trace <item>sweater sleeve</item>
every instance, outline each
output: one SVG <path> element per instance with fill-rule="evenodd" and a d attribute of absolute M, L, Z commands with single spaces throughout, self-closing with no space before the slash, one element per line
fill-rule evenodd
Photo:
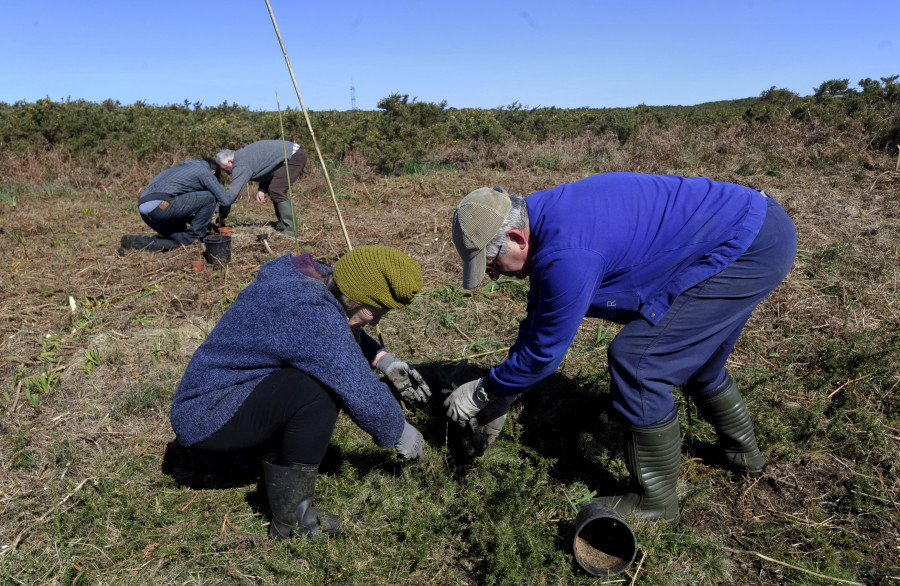
<path fill-rule="evenodd" d="M 491 369 L 489 376 L 492 387 L 499 394 L 507 396 L 520 394 L 556 370 L 564 358 L 589 308 L 604 273 L 602 258 L 597 253 L 581 250 L 565 250 L 553 254 L 538 263 L 532 276 L 532 284 L 529 293 L 528 312 L 520 327 L 517 339 L 504 362 Z"/>
<path fill-rule="evenodd" d="M 201 177 L 201 184 L 207 191 L 211 192 L 218 202 L 223 205 L 230 205 L 234 200 L 229 198 L 227 193 L 213 173 Z"/>
<path fill-rule="evenodd" d="M 377 354 L 385 348 L 375 339 L 364 331 L 360 329 L 360 347 L 367 361 L 371 364 Z"/>
<path fill-rule="evenodd" d="M 232 170 L 232 173 L 228 188 L 225 192 L 223 198 L 220 202 L 224 205 L 232 205 L 239 196 L 243 189 L 252 178 L 252 169 L 245 165 L 236 162 Z"/>
<path fill-rule="evenodd" d="M 292 323 L 278 332 L 273 342 L 282 348 L 296 348 L 287 352 L 291 365 L 315 377 L 339 395 L 343 402 L 343 407 L 355 424 L 372 436 L 377 445 L 384 448 L 394 446 L 402 435 L 405 419 L 402 409 L 390 390 L 373 370 L 347 325 L 346 315 L 336 304 L 323 299 L 318 302 L 306 303 L 300 312 L 293 314 Z"/>

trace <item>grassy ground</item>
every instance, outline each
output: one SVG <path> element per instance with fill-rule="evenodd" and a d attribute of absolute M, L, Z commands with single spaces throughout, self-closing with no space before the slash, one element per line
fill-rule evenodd
<path fill-rule="evenodd" d="M 295 199 L 302 230 L 299 240 L 271 240 L 272 252 L 255 240 L 273 211 L 242 196 L 234 210 L 233 263 L 192 274 L 188 261 L 201 257 L 199 247 L 163 254 L 115 254 L 122 233 L 149 233 L 136 214 L 135 195 L 167 161 L 146 169 L 126 168 L 102 181 L 54 150 L 34 157 L 0 153 L 0 247 L 0 412 L 0 581 L 5 584 L 285 583 L 334 584 L 597 584 L 574 563 L 572 552 L 574 504 L 592 494 L 620 490 L 626 478 L 619 429 L 608 400 L 605 348 L 616 332 L 610 324 L 586 321 L 560 371 L 533 389 L 514 408 L 499 442 L 480 459 L 466 459 L 441 413 L 442 391 L 479 375 L 502 358 L 524 313 L 525 284 L 509 279 L 465 292 L 449 232 L 451 212 L 458 199 L 475 187 L 499 183 L 524 194 L 600 171 L 677 172 L 751 184 L 775 195 L 796 221 L 800 241 L 798 258 L 789 279 L 756 311 L 728 366 L 743 390 L 770 468 L 758 482 L 737 481 L 684 456 L 678 487 L 684 516 L 674 528 L 637 522 L 638 560 L 620 580 L 645 584 L 887 584 L 900 582 L 900 449 L 900 313 L 900 179 L 893 160 L 851 141 L 805 148 L 777 131 L 763 138 L 710 130 L 708 137 L 679 137 L 677 128 L 648 134 L 627 150 L 609 137 L 506 144 L 483 153 L 484 165 L 415 169 L 418 173 L 386 179 L 347 159 L 333 177 L 352 243 L 396 245 L 421 262 L 426 290 L 410 308 L 382 320 L 381 331 L 390 350 L 418 366 L 436 392 L 431 408 L 407 410 L 429 444 L 420 463 L 404 466 L 341 415 L 317 488 L 319 504 L 353 523 L 344 539 L 271 543 L 266 537 L 267 508 L 253 463 L 208 458 L 175 446 L 167 414 L 176 384 L 193 350 L 261 264 L 279 254 L 309 251 L 318 259 L 332 263 L 346 248 L 320 172 L 313 170 L 299 184 Z M 709 426 L 689 414 L 679 395 L 684 432 L 710 438 Z"/>

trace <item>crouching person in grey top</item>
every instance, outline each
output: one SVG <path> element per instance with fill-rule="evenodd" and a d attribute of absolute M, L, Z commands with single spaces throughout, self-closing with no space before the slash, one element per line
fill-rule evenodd
<path fill-rule="evenodd" d="M 240 294 L 193 355 L 176 392 L 170 416 L 179 443 L 206 451 L 225 453 L 263 447 L 272 449 L 263 456 L 263 473 L 272 516 L 268 534 L 277 540 L 295 535 L 337 534 L 342 530 L 339 519 L 312 506 L 316 477 L 341 409 L 382 448 L 394 447 L 401 459 L 416 460 L 423 452 L 423 436 L 406 421 L 400 404 L 372 368 L 376 367 L 402 396 L 425 403 L 431 392 L 417 371 L 391 355 L 361 329 L 366 325 L 376 325 L 387 311 L 409 305 L 423 284 L 419 263 L 395 248 L 363 245 L 342 256 L 331 269 L 313 261 L 309 254 L 281 257 L 264 264 L 256 278 Z"/>
<path fill-rule="evenodd" d="M 138 207 L 142 220 L 152 229 L 156 231 L 157 236 L 124 235 L 121 240 L 120 254 L 129 249 L 145 249 L 151 251 L 165 251 L 194 243 L 205 236 L 218 206 L 226 197 L 225 189 L 219 182 L 219 169 L 212 157 L 202 160 L 190 160 L 160 172 L 142 193 L 138 201 Z"/>
<path fill-rule="evenodd" d="M 304 171 L 307 161 L 307 154 L 301 145 L 290 141 L 274 140 L 262 140 L 250 144 L 236 151 L 225 149 L 216 154 L 216 161 L 221 168 L 232 176 L 227 191 L 228 197 L 227 206 L 234 202 L 249 181 L 258 181 L 257 201 L 261 204 L 265 203 L 267 194 L 271 197 L 278 222 L 275 226 L 276 233 L 293 237 L 296 233 L 296 223 L 292 204 L 288 192 L 290 185 L 298 179 Z M 228 215 L 229 207 L 220 209 L 220 225 Z"/>

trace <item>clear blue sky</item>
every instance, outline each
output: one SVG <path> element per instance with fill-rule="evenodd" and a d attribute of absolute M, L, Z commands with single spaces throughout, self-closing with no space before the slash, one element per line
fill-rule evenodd
<path fill-rule="evenodd" d="M 772 85 L 806 95 L 825 80 L 849 78 L 852 87 L 862 78 L 900 74 L 900 0 L 542 0 L 444 0 L 270 0 L 305 105 L 312 110 L 351 109 L 351 81 L 359 109 L 374 110 L 380 99 L 396 92 L 458 108 L 506 106 L 516 101 L 527 107 L 618 107 L 639 105 L 685 105 L 755 96 Z M 155 0 L 0 0 L 0 102 L 78 99 L 100 101 L 111 98 L 127 105 L 139 100 L 158 105 L 198 101 L 209 107 L 227 101 L 259 110 L 276 110 L 276 89 L 282 106 L 300 107 L 264 0 Z"/>

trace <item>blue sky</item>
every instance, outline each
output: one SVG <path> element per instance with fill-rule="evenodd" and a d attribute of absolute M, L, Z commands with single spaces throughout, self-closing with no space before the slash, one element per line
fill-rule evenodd
<path fill-rule="evenodd" d="M 359 109 L 374 110 L 379 100 L 397 91 L 427 102 L 447 101 L 448 107 L 501 107 L 517 102 L 528 107 L 623 107 L 639 105 L 684 105 L 754 96 L 773 85 L 807 95 L 824 80 L 848 78 L 853 86 L 862 78 L 900 74 L 900 0 L 643 0 L 444 1 L 270 0 L 304 103 L 310 110 L 351 109 L 351 82 Z M 78 99 L 100 101 L 111 98 L 127 105 L 139 100 L 158 105 L 198 101 L 209 106 L 227 101 L 259 110 L 276 110 L 276 89 L 282 107 L 300 107 L 264 0 L 46 1 L 0 0 L 0 102 Z"/>

